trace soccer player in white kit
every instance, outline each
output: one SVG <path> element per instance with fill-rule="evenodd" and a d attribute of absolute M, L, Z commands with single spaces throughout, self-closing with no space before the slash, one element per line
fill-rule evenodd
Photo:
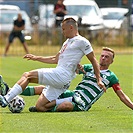
<path fill-rule="evenodd" d="M 36 107 L 37 111 L 44 112 L 42 111 L 47 111 L 45 107 L 46 105 L 47 104 L 53 100 L 57 99 L 61 93 L 62 94 L 69 87 L 70 83 L 75 76 L 75 71 L 77 67 L 78 64 L 83 56 L 86 55 L 88 59 L 91 63 L 93 66 L 97 80 L 97 82 L 100 88 L 106 90 L 105 86 L 101 80 L 98 62 L 97 61 L 95 56 L 91 45 L 89 41 L 80 35 L 79 36 L 77 22 L 72 18 L 66 18 L 62 23 L 62 30 L 64 35 L 67 39 L 63 44 L 63 45 L 60 51 L 54 56 L 45 57 L 32 55 L 33 54 L 27 54 L 23 57 L 29 60 L 39 61 L 40 62 L 52 64 L 57 64 L 57 68 L 43 68 L 26 72 L 24 73 L 20 79 L 5 96 L 0 95 L 0 104 L 2 107 L 6 107 L 11 100 L 17 95 L 21 93 L 26 87 L 29 83 L 36 83 L 41 84 L 46 86 L 39 98 L 36 104 Z"/>

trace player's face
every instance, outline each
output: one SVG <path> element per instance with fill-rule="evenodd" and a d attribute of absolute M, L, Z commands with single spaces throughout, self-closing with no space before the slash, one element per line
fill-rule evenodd
<path fill-rule="evenodd" d="M 71 38 L 72 28 L 72 26 L 68 24 L 65 23 L 65 21 L 62 25 L 62 29 L 63 35 L 67 38 Z"/>
<path fill-rule="evenodd" d="M 107 66 L 108 67 L 113 61 L 113 53 L 112 53 L 109 51 L 107 51 L 103 50 L 100 57 L 100 66 Z"/>

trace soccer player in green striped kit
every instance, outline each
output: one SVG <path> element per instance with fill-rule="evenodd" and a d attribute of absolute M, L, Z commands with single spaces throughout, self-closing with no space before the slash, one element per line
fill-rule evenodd
<path fill-rule="evenodd" d="M 104 94 L 104 90 L 100 88 L 97 84 L 97 83 L 93 68 L 91 64 L 87 64 L 83 66 L 83 67 L 79 65 L 79 68 L 81 69 L 77 69 L 77 73 L 84 74 L 82 80 L 73 91 L 68 90 L 61 95 L 60 96 L 59 98 L 46 105 L 45 108 L 47 108 L 47 110 L 58 111 L 86 111 L 90 109 L 92 105 L 93 104 Z M 129 98 L 122 90 L 120 86 L 119 81 L 116 75 L 111 71 L 109 69 L 110 64 L 112 64 L 114 59 L 115 54 L 113 50 L 107 47 L 104 47 L 101 54 L 100 59 L 99 66 L 100 64 L 100 72 L 102 80 L 102 81 L 106 87 L 106 89 L 112 87 L 114 91 L 123 103 L 130 108 L 133 109 L 133 103 Z M 24 95 L 30 95 L 41 94 L 42 90 L 45 87 L 43 86 L 38 86 L 34 87 L 27 87 L 23 93 L 21 94 Z M 34 112 L 36 111 L 35 107 L 31 107 L 28 109 L 32 112 Z M 85 72 L 83 73 L 83 69 Z"/>

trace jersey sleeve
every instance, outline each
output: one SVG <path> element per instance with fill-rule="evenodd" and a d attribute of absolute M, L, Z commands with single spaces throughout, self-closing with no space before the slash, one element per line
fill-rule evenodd
<path fill-rule="evenodd" d="M 122 90 L 119 83 L 115 84 L 112 86 L 112 87 L 115 92 L 118 90 Z"/>
<path fill-rule="evenodd" d="M 111 74 L 110 79 L 110 83 L 109 85 L 111 88 L 114 84 L 118 84 L 119 83 L 119 79 L 118 78 L 112 71 Z"/>
<path fill-rule="evenodd" d="M 111 73 L 110 86 L 110 88 L 111 86 L 116 93 L 117 90 L 121 90 L 120 83 L 119 85 L 119 80 L 116 75 L 112 72 Z"/>
<path fill-rule="evenodd" d="M 81 40 L 83 41 L 78 43 L 80 43 L 79 46 L 81 50 L 82 50 L 85 55 L 86 55 L 92 52 L 93 50 L 93 49 L 89 41 L 84 39 L 85 40 Z"/>

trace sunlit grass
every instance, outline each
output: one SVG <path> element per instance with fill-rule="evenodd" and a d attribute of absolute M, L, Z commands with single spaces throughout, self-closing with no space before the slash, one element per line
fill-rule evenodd
<path fill-rule="evenodd" d="M 28 110 L 29 107 L 35 105 L 38 96 L 34 96 L 30 97 L 23 96 L 26 103 L 26 105 L 22 113 L 18 114 L 13 114 L 6 108 L 0 108 L 0 133 L 133 133 L 133 115 L 132 110 L 126 107 L 119 99 L 111 88 L 92 106 L 92 107 L 89 111 L 85 112 L 80 112 L 56 113 L 58 112 L 52 113 L 30 113 Z M 12 57 L 1 57 L 0 62 L 0 74 L 2 74 L 5 81 L 12 87 L 15 83 L 21 76 L 23 72 L 28 71 L 34 69 L 45 67 L 55 67 L 55 65 L 51 65 L 32 61 L 28 61 L 24 60 L 21 56 L 19 57 Z M 132 69 L 132 54 L 126 54 L 117 54 L 115 58 L 114 62 L 110 68 L 113 72 L 115 72 L 119 78 L 121 86 L 123 90 L 130 98 L 133 102 L 132 79 L 133 72 Z M 74 89 L 77 84 L 81 80 L 81 76 L 77 76 L 72 82 L 70 89 Z M 85 56 L 82 60 L 82 64 L 89 63 Z M 96 57 L 99 58 L 99 54 L 96 54 Z M 32 85 L 34 84 L 29 84 Z"/>

